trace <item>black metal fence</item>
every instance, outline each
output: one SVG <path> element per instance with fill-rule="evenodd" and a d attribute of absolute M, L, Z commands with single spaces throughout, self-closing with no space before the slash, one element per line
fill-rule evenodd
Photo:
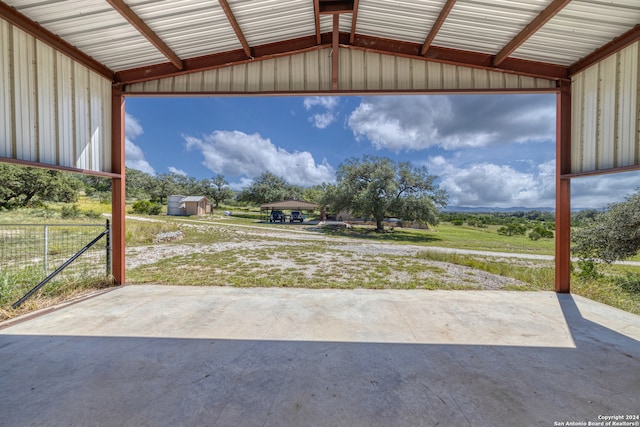
<path fill-rule="evenodd" d="M 55 280 L 66 280 L 109 277 L 111 273 L 109 222 L 101 224 L 0 224 L 0 285 L 9 286 L 30 283 L 35 285 L 57 271 L 64 263 L 69 264 L 57 274 Z M 81 251 L 81 255 L 69 263 L 69 260 Z M 86 248 L 91 242 L 95 242 L 91 247 Z"/>

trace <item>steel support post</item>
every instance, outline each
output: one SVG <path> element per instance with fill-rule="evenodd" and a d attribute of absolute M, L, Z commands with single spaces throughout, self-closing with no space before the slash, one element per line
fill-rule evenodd
<path fill-rule="evenodd" d="M 111 122 L 112 144 L 112 172 L 120 175 L 112 180 L 112 223 L 111 232 L 112 254 L 112 273 L 116 284 L 125 284 L 125 148 L 125 106 L 124 97 L 120 88 L 112 88 L 112 107 Z"/>
<path fill-rule="evenodd" d="M 570 293 L 570 242 L 571 234 L 570 225 L 571 217 L 570 194 L 570 179 L 562 176 L 571 173 L 571 86 L 569 82 L 560 82 L 557 96 L 556 127 L 556 226 L 555 249 L 555 290 L 559 293 Z"/>

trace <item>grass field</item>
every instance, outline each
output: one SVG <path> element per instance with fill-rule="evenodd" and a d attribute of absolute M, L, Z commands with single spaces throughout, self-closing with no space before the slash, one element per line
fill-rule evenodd
<path fill-rule="evenodd" d="M 128 220 L 126 234 L 128 248 L 196 248 L 196 253 L 168 255 L 152 263 L 129 269 L 128 278 L 131 283 L 159 283 L 228 286 L 285 286 L 353 288 L 454 289 L 477 289 L 477 274 L 465 270 L 457 280 L 443 280 L 454 275 L 447 264 L 520 281 L 517 285 L 504 284 L 504 289 L 525 290 L 553 290 L 553 263 L 538 261 L 517 262 L 509 259 L 423 252 L 417 258 L 389 255 L 373 261 L 346 253 L 316 239 L 334 239 L 340 242 L 368 242 L 401 247 L 411 245 L 512 253 L 554 255 L 554 239 L 532 240 L 525 236 L 503 236 L 497 233 L 497 225 L 480 228 L 443 223 L 429 230 L 395 228 L 384 233 L 374 233 L 370 228 L 356 227 L 352 229 L 323 229 L 315 226 L 261 223 L 259 211 L 235 210 L 238 215 L 226 216 L 223 211 L 232 208 L 224 207 L 203 218 L 148 217 L 155 222 Z M 572 280 L 572 292 L 640 315 L 640 268 L 636 266 L 600 266 L 598 276 L 583 278 L 577 269 Z M 103 222 L 99 214 L 110 213 L 111 206 L 83 196 L 76 205 L 75 214 L 70 217 L 62 217 L 63 205 L 53 204 L 45 208 L 0 212 L 0 224 L 15 223 L 48 223 Z M 105 281 L 79 281 L 44 290 L 27 306 L 26 310 L 38 308 L 91 289 L 105 287 Z M 10 317 L 25 311 L 13 311 L 5 306 L 23 289 L 12 289 L 12 277 L 0 277 L 0 298 L 3 302 L 0 317 Z M 250 250 L 235 247 L 214 253 L 197 252 L 202 247 L 260 241 L 267 238 L 266 247 Z M 182 230 L 185 238 L 179 242 L 153 244 L 158 233 Z M 285 231 L 304 231 L 295 235 L 297 244 L 290 244 L 292 238 Z M 277 262 L 273 262 L 275 249 L 270 249 L 269 244 L 277 249 Z"/>

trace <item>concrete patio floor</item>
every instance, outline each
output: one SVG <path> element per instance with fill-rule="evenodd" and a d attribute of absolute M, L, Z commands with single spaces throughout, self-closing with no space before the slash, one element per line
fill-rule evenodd
<path fill-rule="evenodd" d="M 127 286 L 0 329 L 0 425 L 13 426 L 521 426 L 555 426 L 573 422 L 601 422 L 603 416 L 640 414 L 640 317 L 577 296 L 538 292 L 476 291 L 333 290 L 141 286 Z"/>

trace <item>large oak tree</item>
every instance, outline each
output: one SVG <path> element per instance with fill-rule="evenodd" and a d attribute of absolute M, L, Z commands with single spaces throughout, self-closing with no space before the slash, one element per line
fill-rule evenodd
<path fill-rule="evenodd" d="M 438 207 L 446 207 L 447 195 L 435 182 L 437 176 L 429 174 L 426 167 L 415 167 L 409 162 L 396 162 L 386 157 L 364 156 L 360 158 L 350 158 L 340 165 L 337 171 L 337 184 L 328 193 L 328 199 L 334 211 L 346 210 L 356 217 L 376 220 L 376 230 L 382 231 L 384 218 L 395 217 L 408 221 L 434 225 L 438 223 Z"/>

